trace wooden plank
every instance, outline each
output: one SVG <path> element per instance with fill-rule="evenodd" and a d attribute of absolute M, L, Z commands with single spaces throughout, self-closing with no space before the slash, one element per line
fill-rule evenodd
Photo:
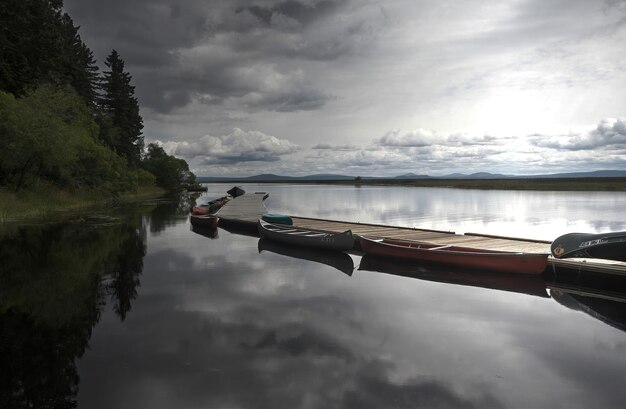
<path fill-rule="evenodd" d="M 256 223 L 261 216 L 268 212 L 263 203 L 265 195 L 263 192 L 258 194 L 247 194 L 234 198 L 226 203 L 216 214 L 223 220 L 235 222 Z"/>

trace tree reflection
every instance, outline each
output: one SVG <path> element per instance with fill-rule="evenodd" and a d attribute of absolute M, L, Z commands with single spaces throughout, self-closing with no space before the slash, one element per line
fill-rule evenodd
<path fill-rule="evenodd" d="M 145 237 L 146 233 L 144 229 L 139 230 L 135 229 L 131 226 L 126 226 L 126 230 L 127 239 L 122 245 L 123 251 L 111 256 L 110 280 L 105 284 L 107 293 L 111 298 L 114 303 L 113 309 L 123 322 L 126 318 L 126 314 L 131 310 L 131 301 L 137 297 L 137 289 L 140 285 L 140 281 L 139 277 L 143 269 L 143 258 L 146 253 Z"/>
<path fill-rule="evenodd" d="M 78 222 L 38 227 L 23 227 L 13 234 L 0 237 L 0 357 L 0 408 L 70 408 L 76 406 L 79 379 L 75 360 L 83 355 L 88 345 L 92 330 L 98 322 L 107 297 L 111 297 L 116 314 L 124 321 L 131 308 L 131 303 L 137 296 L 146 248 L 146 234 L 142 222 L 142 212 L 135 209 L 114 220 L 107 218 L 82 219 Z"/>
<path fill-rule="evenodd" d="M 150 223 L 150 232 L 155 233 L 162 232 L 168 227 L 170 227 L 187 220 L 191 207 L 195 204 L 195 200 L 200 196 L 200 193 L 184 193 L 165 198 L 165 200 L 159 202 L 152 211 L 149 219 Z"/>

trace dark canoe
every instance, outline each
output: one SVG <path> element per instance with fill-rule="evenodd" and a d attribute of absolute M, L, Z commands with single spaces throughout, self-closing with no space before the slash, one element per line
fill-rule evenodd
<path fill-rule="evenodd" d="M 405 240 L 383 239 L 376 239 L 364 237 L 359 238 L 362 250 L 367 254 L 426 262 L 436 263 L 468 269 L 476 269 L 509 273 L 541 274 L 546 268 L 548 254 L 495 251 L 448 245 L 442 245 Z"/>
<path fill-rule="evenodd" d="M 285 256 L 314 262 L 330 266 L 342 272 L 347 275 L 351 276 L 354 269 L 354 264 L 352 258 L 347 254 L 343 252 L 335 250 L 330 250 L 315 248 L 307 248 L 300 246 L 296 246 L 261 238 L 258 243 L 258 252 L 266 251 Z"/>
<path fill-rule="evenodd" d="M 626 261 L 626 232 L 615 232 L 611 233 L 594 234 L 578 233 L 571 233 L 561 236 L 554 240 L 551 246 L 551 250 L 554 257 L 559 258 L 595 258 L 620 261 Z"/>
<path fill-rule="evenodd" d="M 293 226 L 281 225 L 268 223 L 259 218 L 258 225 L 259 234 L 263 238 L 293 245 L 334 250 L 343 251 L 352 249 L 354 245 L 354 238 L 350 230 L 340 233 L 336 233 L 307 229 L 298 228 Z"/>
<path fill-rule="evenodd" d="M 462 269 L 434 263 L 416 263 L 412 261 L 366 254 L 362 258 L 358 270 L 377 272 L 435 282 L 458 285 L 476 287 L 531 295 L 545 298 L 549 298 L 544 280 L 540 274 L 520 274 L 478 270 Z"/>
<path fill-rule="evenodd" d="M 197 226 L 210 227 L 214 228 L 218 226 L 219 219 L 217 216 L 210 214 L 200 215 L 194 214 L 190 214 L 190 222 L 193 226 Z"/>

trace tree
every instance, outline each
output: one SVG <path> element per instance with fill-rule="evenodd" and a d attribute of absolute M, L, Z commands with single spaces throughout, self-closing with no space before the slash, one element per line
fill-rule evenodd
<path fill-rule="evenodd" d="M 124 62 L 115 49 L 111 53 L 106 59 L 105 64 L 110 70 L 103 73 L 101 87 L 103 94 L 99 101 L 102 112 L 100 123 L 102 129 L 101 137 L 105 144 L 121 157 L 125 158 L 132 167 L 140 164 L 143 147 L 143 121 L 140 115 L 138 102 L 134 95 L 134 88 L 131 84 L 131 75 L 124 71 Z"/>
<path fill-rule="evenodd" d="M 62 68 L 65 73 L 68 82 L 82 98 L 93 113 L 96 109 L 96 91 L 99 85 L 99 71 L 93 53 L 85 44 L 78 33 L 78 27 L 74 26 L 72 19 L 68 14 L 64 14 L 61 18 L 61 22 L 63 33 L 62 54 Z"/>
<path fill-rule="evenodd" d="M 156 178 L 156 184 L 165 189 L 172 191 L 180 190 L 188 186 L 196 184 L 196 176 L 190 171 L 186 161 L 167 154 L 163 148 L 154 143 L 148 145 L 146 154 L 142 162 L 142 168 L 152 173 Z"/>
<path fill-rule="evenodd" d="M 11 94 L 0 92 L 0 181 L 0 185 L 7 186 L 16 191 L 42 184 L 52 185 L 65 189 L 96 189 L 115 194 L 125 191 L 134 191 L 137 186 L 137 172 L 130 172 L 125 161 L 103 145 L 98 139 L 98 128 L 82 99 L 71 88 L 65 89 L 46 85 L 29 92 L 21 98 L 16 98 Z"/>
<path fill-rule="evenodd" d="M 71 84 L 88 105 L 92 105 L 95 100 L 95 89 L 98 70 L 92 53 L 82 41 L 70 17 L 61 11 L 63 4 L 62 0 L 3 0 L 0 9 L 0 89 L 21 97 L 29 90 L 46 83 L 59 86 Z"/>

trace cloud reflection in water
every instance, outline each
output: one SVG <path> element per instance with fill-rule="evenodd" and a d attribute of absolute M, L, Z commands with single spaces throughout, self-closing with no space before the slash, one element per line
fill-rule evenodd
<path fill-rule="evenodd" d="M 196 236 L 183 223 L 150 240 L 139 295 L 128 318 L 122 323 L 106 314 L 90 341 L 91 351 L 80 361 L 81 385 L 79 401 L 83 407 L 239 407 L 243 408 L 376 407 L 417 408 L 582 407 L 610 408 L 625 395 L 616 384 L 624 381 L 626 335 L 585 315 L 567 309 L 550 299 L 484 288 L 446 284 L 367 271 L 355 271 L 351 277 L 327 265 L 258 250 L 258 239 L 220 230 L 217 241 Z M 357 267 L 362 258 L 352 255 Z"/>

